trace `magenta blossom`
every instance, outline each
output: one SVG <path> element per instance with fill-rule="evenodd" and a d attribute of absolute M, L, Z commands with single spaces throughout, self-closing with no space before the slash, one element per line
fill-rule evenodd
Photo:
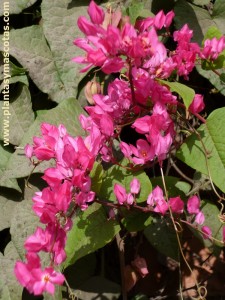
<path fill-rule="evenodd" d="M 195 195 L 191 197 L 188 200 L 187 205 L 187 209 L 189 214 L 198 214 L 200 210 L 200 202 L 199 198 Z"/>
<path fill-rule="evenodd" d="M 171 209 L 173 213 L 175 213 L 179 214 L 183 213 L 184 207 L 184 203 L 179 196 L 178 197 L 170 198 L 168 202 Z"/>
<path fill-rule="evenodd" d="M 65 279 L 65 277 L 60 273 L 55 271 L 52 267 L 48 267 L 42 270 L 40 266 L 40 259 L 37 254 L 31 253 L 26 254 L 27 259 L 27 263 L 19 262 L 16 263 L 14 270 L 16 276 L 21 285 L 27 288 L 27 290 L 35 295 L 39 295 L 44 294 L 42 293 L 46 291 L 53 295 L 55 291 L 55 284 L 62 285 Z"/>
<path fill-rule="evenodd" d="M 189 111 L 192 113 L 198 113 L 202 111 L 205 107 L 204 101 L 203 100 L 203 96 L 199 94 L 196 94 L 194 97 L 194 98 L 192 102 L 189 107 Z"/>
<path fill-rule="evenodd" d="M 203 233 L 203 238 L 206 239 L 210 239 L 212 236 L 212 230 L 207 226 L 203 226 L 201 229 L 201 230 Z"/>
<path fill-rule="evenodd" d="M 159 213 L 163 215 L 165 214 L 168 209 L 168 204 L 165 200 L 163 194 L 163 190 L 158 186 L 156 186 L 149 195 L 147 199 L 147 204 L 154 207 L 154 211 Z"/>
<path fill-rule="evenodd" d="M 127 196 L 126 189 L 122 186 L 119 184 L 115 184 L 114 187 L 114 194 L 115 194 L 118 201 L 120 205 L 122 205 L 126 202 L 127 198 Z"/>

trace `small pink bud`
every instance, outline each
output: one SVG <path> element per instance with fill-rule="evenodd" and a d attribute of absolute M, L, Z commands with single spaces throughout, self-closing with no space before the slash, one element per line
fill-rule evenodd
<path fill-rule="evenodd" d="M 199 94 L 196 94 L 194 97 L 194 98 L 192 102 L 189 107 L 189 111 L 192 113 L 198 113 L 202 111 L 205 107 L 204 101 L 203 100 L 203 96 Z"/>
<path fill-rule="evenodd" d="M 33 153 L 33 147 L 28 144 L 27 144 L 24 149 L 25 153 L 26 156 L 30 159 L 32 157 Z"/>
<path fill-rule="evenodd" d="M 201 229 L 203 233 L 203 238 L 206 239 L 210 239 L 212 236 L 212 230 L 207 226 L 203 226 Z"/>
<path fill-rule="evenodd" d="M 103 23 L 105 14 L 104 15 L 104 11 L 100 6 L 96 5 L 96 3 L 92 0 L 91 1 L 88 8 L 88 13 L 92 22 L 95 24 L 99 25 Z"/>
<path fill-rule="evenodd" d="M 132 194 L 138 194 L 140 191 L 140 183 L 138 179 L 137 178 L 133 178 L 133 179 L 130 184 L 130 186 L 131 190 L 130 190 Z"/>
<path fill-rule="evenodd" d="M 224 225 L 222 232 L 223 241 L 225 244 L 225 227 Z"/>
<path fill-rule="evenodd" d="M 126 201 L 128 205 L 132 205 L 134 202 L 134 197 L 130 192 L 127 196 L 127 201 Z"/>
<path fill-rule="evenodd" d="M 115 194 L 118 201 L 120 205 L 124 204 L 125 203 L 127 199 L 127 195 L 126 191 L 124 187 L 118 184 L 115 184 L 114 187 L 114 194 Z"/>
<path fill-rule="evenodd" d="M 200 210 L 199 209 L 200 205 L 200 201 L 198 197 L 195 195 L 191 197 L 188 200 L 187 205 L 187 209 L 189 214 L 198 214 Z"/>
<path fill-rule="evenodd" d="M 184 205 L 184 203 L 179 196 L 178 197 L 172 198 L 169 199 L 169 205 L 171 208 L 172 212 L 179 214 L 183 213 Z"/>
<path fill-rule="evenodd" d="M 139 257 L 136 257 L 134 261 L 131 262 L 131 264 L 134 268 L 140 275 L 143 279 L 146 275 L 150 274 L 149 273 L 147 266 L 146 260 L 144 258 L 137 256 Z"/>
<path fill-rule="evenodd" d="M 195 220 L 195 222 L 200 225 L 202 225 L 203 224 L 205 220 L 205 216 L 204 216 L 203 212 L 199 211 L 200 212 L 196 215 Z"/>
<path fill-rule="evenodd" d="M 101 93 L 101 87 L 99 83 L 95 81 L 89 81 L 86 85 L 84 89 L 85 96 L 88 102 L 92 105 L 95 103 L 93 97 L 93 95 Z"/>

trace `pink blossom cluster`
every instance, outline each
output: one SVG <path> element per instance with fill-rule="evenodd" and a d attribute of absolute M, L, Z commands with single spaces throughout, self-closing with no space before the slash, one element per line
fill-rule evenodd
<path fill-rule="evenodd" d="M 90 20 L 83 16 L 79 17 L 78 22 L 79 29 L 84 33 L 85 37 L 75 39 L 74 44 L 87 52 L 85 57 L 80 56 L 73 59 L 73 61 L 88 65 L 81 70 L 84 72 L 94 66 L 100 67 L 104 73 L 109 74 L 119 72 L 124 68 L 130 69 L 130 66 L 146 70 L 152 78 L 168 78 L 175 69 L 178 74 L 187 78 L 188 74 L 192 71 L 195 65 L 196 59 L 200 58 L 212 60 L 215 60 L 218 56 L 225 48 L 225 37 L 218 39 L 206 40 L 202 50 L 197 43 L 190 42 L 194 32 L 185 24 L 181 29 L 174 32 L 173 38 L 177 45 L 176 50 L 169 52 L 159 38 L 157 31 L 164 27 L 168 30 L 174 18 L 174 12 L 170 11 L 165 15 L 162 10 L 154 17 L 150 17 L 143 20 L 138 20 L 135 25 L 130 24 L 129 18 L 123 16 L 119 10 L 113 12 L 109 11 L 105 12 L 101 7 L 97 6 L 93 0 L 91 0 L 88 10 Z"/>
<path fill-rule="evenodd" d="M 48 186 L 33 196 L 33 209 L 42 224 L 25 242 L 24 246 L 26 250 L 26 262 L 16 262 L 15 273 L 18 280 L 31 293 L 38 295 L 46 291 L 54 295 L 55 284 L 63 284 L 65 277 L 55 269 L 66 259 L 65 247 L 67 235 L 72 226 L 72 215 L 78 209 L 85 210 L 95 198 L 95 194 L 91 189 L 91 182 L 90 173 L 97 158 L 107 162 L 113 162 L 113 144 L 115 139 L 119 140 L 122 153 L 133 165 L 143 165 L 156 159 L 160 162 L 165 159 L 171 147 L 176 133 L 174 123 L 170 113 L 171 107 L 176 108 L 178 101 L 177 97 L 173 95 L 167 86 L 160 84 L 159 79 L 168 79 L 174 71 L 179 75 L 188 78 L 189 73 L 193 70 L 197 58 L 215 60 L 225 47 L 225 39 L 206 41 L 203 50 L 195 43 L 191 42 L 193 32 L 186 24 L 182 29 L 174 32 L 173 38 L 177 45 L 176 49 L 172 52 L 168 51 L 158 36 L 157 31 L 165 27 L 167 35 L 174 16 L 173 10 L 165 15 L 161 10 L 156 16 L 142 20 L 138 20 L 134 26 L 129 22 L 129 18 L 123 17 L 120 11 L 105 11 L 91 0 L 88 10 L 90 20 L 82 16 L 78 20 L 78 26 L 86 37 L 75 39 L 74 44 L 85 51 L 87 55 L 77 57 L 72 60 L 87 65 L 80 71 L 84 72 L 93 67 L 97 67 L 107 74 L 122 72 L 122 76 L 110 82 L 107 88 L 107 94 L 103 95 L 100 88 L 93 96 L 93 105 L 86 107 L 88 116 L 82 114 L 79 118 L 81 125 L 88 135 L 84 138 L 79 136 L 75 138 L 69 135 L 63 125 L 56 126 L 45 123 L 41 125 L 42 137 L 33 137 L 33 144 L 25 147 L 26 156 L 32 161 L 34 156 L 40 161 L 54 160 L 55 166 L 45 170 L 43 178 Z M 165 201 L 162 189 L 157 186 L 147 198 L 147 205 L 155 212 L 164 216 L 169 209 L 175 214 L 182 214 L 185 206 L 184 201 L 179 196 Z M 114 192 L 119 204 L 124 206 L 135 205 L 137 196 L 140 192 L 140 182 L 135 178 L 131 181 L 129 193 L 121 184 L 114 185 Z M 187 211 L 190 216 L 194 216 L 195 223 L 202 225 L 204 221 L 204 216 L 200 209 L 200 201 L 197 196 L 192 196 L 187 203 Z M 140 136 L 135 146 L 124 142 L 120 140 L 121 130 L 128 123 Z M 204 109 L 203 96 L 196 94 L 189 108 L 190 112 L 197 113 Z M 39 253 L 46 252 L 50 257 L 50 265 L 42 269 Z M 207 238 L 211 235 L 210 229 L 205 226 L 202 230 Z M 147 272 L 144 268 L 143 275 Z"/>
<path fill-rule="evenodd" d="M 108 86 L 108 90 L 106 95 L 99 93 L 93 95 L 92 100 L 94 105 L 86 107 L 89 117 L 81 115 L 80 120 L 83 128 L 98 140 L 100 155 L 104 161 L 111 161 L 113 154 L 112 149 L 113 141 L 119 134 L 120 129 L 126 124 L 131 124 L 135 131 L 143 136 L 136 141 L 136 146 L 121 142 L 120 147 L 123 154 L 134 164 L 144 164 L 157 158 L 159 162 L 165 159 L 175 136 L 174 123 L 170 116 L 169 109 L 172 106 L 176 107 L 178 101 L 166 85 L 161 85 L 157 79 L 167 79 L 175 71 L 179 75 L 186 78 L 193 69 L 197 60 L 205 50 L 200 48 L 197 44 L 190 42 L 194 32 L 186 25 L 180 30 L 174 32 L 173 37 L 178 46 L 173 52 L 168 51 L 158 36 L 157 31 L 165 27 L 167 32 L 175 14 L 172 10 L 165 15 L 161 10 L 156 16 L 137 21 L 133 26 L 127 17 L 123 17 L 120 11 L 105 11 L 91 0 L 88 10 L 90 20 L 83 16 L 78 18 L 78 26 L 86 37 L 74 39 L 74 44 L 86 52 L 85 56 L 74 57 L 73 61 L 88 65 L 80 71 L 84 72 L 93 66 L 98 67 L 106 74 L 121 72 L 123 76 L 112 81 Z M 203 96 L 196 94 L 188 110 L 193 113 L 199 113 L 204 107 Z M 217 49 L 219 54 L 225 47 L 221 40 Z"/>
<path fill-rule="evenodd" d="M 179 196 L 175 197 L 170 197 L 167 202 L 164 196 L 163 190 L 157 185 L 148 196 L 146 201 L 147 205 L 153 212 L 158 213 L 163 216 L 171 210 L 172 213 L 176 215 L 182 215 L 186 209 L 188 221 L 191 224 L 202 225 L 205 221 L 205 217 L 203 213 L 200 208 L 200 201 L 199 197 L 195 195 L 190 197 L 187 201 L 186 206 L 184 201 Z M 141 188 L 141 184 L 137 178 L 133 178 L 133 179 L 130 183 L 130 191 L 128 194 L 124 186 L 116 183 L 114 186 L 114 193 L 118 202 L 120 205 L 131 206 L 135 204 L 135 198 L 140 192 Z M 203 238 L 210 238 L 212 235 L 212 230 L 207 226 L 202 226 L 201 230 L 203 234 Z M 224 236 L 223 238 L 225 241 L 225 226 L 223 232 Z"/>
<path fill-rule="evenodd" d="M 69 135 L 63 125 L 56 126 L 44 123 L 41 126 L 42 137 L 33 137 L 33 146 L 27 145 L 25 148 L 25 153 L 31 160 L 33 156 L 41 161 L 53 159 L 55 162 L 55 167 L 46 169 L 43 178 L 49 186 L 36 193 L 33 199 L 33 210 L 44 226 L 37 228 L 34 234 L 27 238 L 24 245 L 26 252 L 27 263 L 17 262 L 15 268 L 15 273 L 18 280 L 21 284 L 27 288 L 29 292 L 36 295 L 41 294 L 46 291 L 54 295 L 54 284 L 62 284 L 64 281 L 64 277 L 60 272 L 56 272 L 54 268 L 62 263 L 66 259 L 65 246 L 67 232 L 72 228 L 72 222 L 71 218 L 75 209 L 79 207 L 82 210 L 87 209 L 89 203 L 93 201 L 95 197 L 95 193 L 91 189 L 91 180 L 89 174 L 92 169 L 98 149 L 92 142 L 90 136 L 85 138 L 79 137 L 74 138 Z M 40 262 L 39 252 L 45 252 L 49 253 L 50 259 L 50 266 L 42 270 Z"/>

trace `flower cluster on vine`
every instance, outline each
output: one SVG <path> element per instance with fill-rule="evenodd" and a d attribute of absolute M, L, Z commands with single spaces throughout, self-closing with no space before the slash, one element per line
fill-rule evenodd
<path fill-rule="evenodd" d="M 42 137 L 33 137 L 33 144 L 25 147 L 26 156 L 33 162 L 35 156 L 38 162 L 53 160 L 56 165 L 45 170 L 43 177 L 48 186 L 41 191 L 36 193 L 33 198 L 33 209 L 42 224 L 25 242 L 24 246 L 27 252 L 25 262 L 17 261 L 15 268 L 15 273 L 20 284 L 27 288 L 29 292 L 38 295 L 46 291 L 53 295 L 55 290 L 55 284 L 62 285 L 65 279 L 58 266 L 64 262 L 66 258 L 65 247 L 67 234 L 73 225 L 72 218 L 77 209 L 86 210 L 91 203 L 96 200 L 96 195 L 92 188 L 90 173 L 93 168 L 95 161 L 115 162 L 114 151 L 114 140 L 119 141 L 121 153 L 128 160 L 131 167 L 143 166 L 156 161 L 161 165 L 166 158 L 173 144 L 176 133 L 175 121 L 172 115 L 176 114 L 179 101 L 178 96 L 173 94 L 168 87 L 159 81 L 169 79 L 174 74 L 188 78 L 197 61 L 202 59 L 214 61 L 225 48 L 225 38 L 206 40 L 202 49 L 197 43 L 190 42 L 194 32 L 186 24 L 181 29 L 174 32 L 172 37 L 176 45 L 175 50 L 169 51 L 163 43 L 158 31 L 164 29 L 166 37 L 170 35 L 169 29 L 174 17 L 174 12 L 170 11 L 166 15 L 161 11 L 154 17 L 138 20 L 132 25 L 127 16 L 122 16 L 121 11 L 105 11 L 92 0 L 88 8 L 89 19 L 82 16 L 78 19 L 78 27 L 83 33 L 85 37 L 75 39 L 74 44 L 85 51 L 85 55 L 76 57 L 72 60 L 85 65 L 81 72 L 87 72 L 90 68 L 97 67 L 106 74 L 121 74 L 110 82 L 107 88 L 107 93 L 103 94 L 97 82 L 95 94 L 90 89 L 93 85 L 89 85 L 89 106 L 85 108 L 88 116 L 81 114 L 79 118 L 81 125 L 86 132 L 86 137 L 72 137 L 63 125 L 56 126 L 46 123 L 41 124 Z M 144 202 L 150 213 L 154 212 L 162 216 L 169 216 L 169 211 L 176 215 L 186 214 L 191 223 L 203 225 L 205 220 L 204 215 L 200 208 L 200 199 L 195 195 L 191 196 L 186 202 L 178 196 L 173 198 L 166 199 L 162 190 L 158 185 L 152 191 Z M 138 178 L 134 178 L 130 183 L 130 192 L 122 184 L 115 184 L 113 190 L 117 200 L 117 204 L 128 208 L 136 205 L 136 198 L 142 188 Z M 120 139 L 121 129 L 128 124 L 140 135 L 135 145 L 124 142 Z M 187 109 L 194 114 L 201 112 L 204 108 L 203 96 L 196 94 L 191 104 Z M 40 252 L 49 253 L 50 262 L 47 267 L 41 266 Z M 201 229 L 204 238 L 211 238 L 212 233 L 210 228 L 204 225 Z"/>

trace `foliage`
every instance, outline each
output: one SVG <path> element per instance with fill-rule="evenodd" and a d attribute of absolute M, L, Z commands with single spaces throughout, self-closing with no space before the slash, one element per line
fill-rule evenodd
<path fill-rule="evenodd" d="M 101 295 L 108 299 L 117 299 L 121 293 L 124 300 L 128 292 L 135 299 L 145 299 L 145 295 L 132 294 L 132 286 L 152 272 L 148 268 L 148 258 L 141 249 L 144 241 L 152 246 L 159 255 L 175 261 L 180 269 L 185 263 L 182 247 L 186 242 L 185 231 L 190 230 L 199 243 L 214 253 L 220 252 L 225 242 L 224 210 L 225 152 L 224 108 L 225 94 L 225 40 L 224 36 L 225 4 L 223 0 L 210 1 L 188 0 L 170 1 L 120 1 L 120 8 L 126 17 L 122 19 L 116 2 L 101 3 L 97 6 L 91 1 L 41 1 L 10 1 L 10 28 L 2 31 L 0 46 L 3 61 L 0 74 L 2 98 L 1 104 L 0 131 L 0 205 L 0 237 L 5 241 L 1 247 L 0 265 L 5 271 L 0 274 L 0 299 L 31 299 L 15 278 L 32 293 L 42 294 L 45 300 L 55 291 L 55 299 L 77 296 L 81 299 L 92 299 Z M 107 276 L 106 271 L 111 274 L 104 262 L 108 247 L 118 248 L 121 271 L 116 270 L 112 276 Z M 8 30 L 10 34 L 9 59 L 6 55 L 4 39 Z M 10 102 L 4 99 L 7 84 L 10 89 Z M 29 274 L 27 283 L 21 276 L 22 269 Z M 48 286 L 53 276 L 57 287 Z M 0 9 L 3 24 L 6 9 Z M 43 285 L 39 290 L 34 285 L 35 280 Z M 198 295 L 200 284 L 196 282 L 195 290 Z M 101 261 L 99 271 L 96 261 Z M 84 69 L 75 61 L 84 64 Z M 37 266 L 41 262 L 42 270 Z"/>

